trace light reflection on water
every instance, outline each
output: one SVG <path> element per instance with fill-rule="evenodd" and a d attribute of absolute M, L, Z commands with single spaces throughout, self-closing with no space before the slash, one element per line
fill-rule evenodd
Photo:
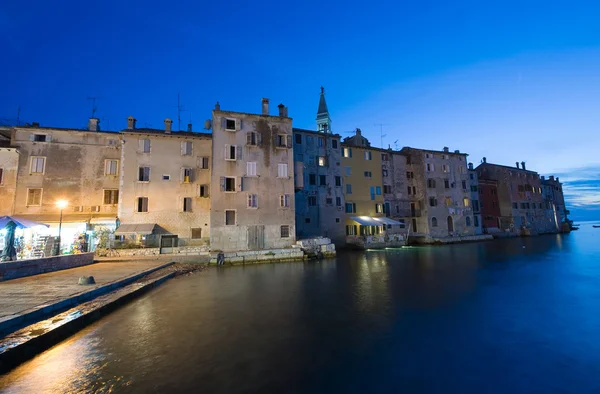
<path fill-rule="evenodd" d="M 568 392 L 588 392 L 600 388 L 600 316 L 597 309 L 600 298 L 600 231 L 583 227 L 578 233 L 564 236 L 548 236 L 439 247 L 428 247 L 358 253 L 340 253 L 337 260 L 227 268 L 217 267 L 198 275 L 174 279 L 0 378 L 0 392 L 14 393 L 171 392 L 215 392 L 358 393 L 369 392 L 512 393 L 561 390 Z"/>

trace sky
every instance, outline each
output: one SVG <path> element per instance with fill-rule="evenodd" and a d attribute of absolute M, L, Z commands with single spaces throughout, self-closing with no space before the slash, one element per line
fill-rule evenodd
<path fill-rule="evenodd" d="M 600 22 L 600 1 L 454 1 L 426 0 L 418 2 L 378 1 L 369 2 L 345 1 L 178 2 L 134 1 L 0 1 L 0 123 L 14 123 L 19 107 L 21 121 L 56 127 L 85 127 L 93 106 L 89 97 L 96 97 L 97 114 L 104 129 L 117 130 L 126 128 L 126 118 L 132 114 L 140 127 L 162 128 L 167 117 L 177 120 L 177 98 L 180 94 L 182 129 L 191 121 L 199 131 L 217 100 L 225 110 L 260 113 L 262 97 L 270 98 L 273 114 L 279 102 L 287 105 L 295 127 L 314 129 L 320 86 L 324 86 L 334 132 L 348 137 L 358 126 L 374 146 L 441 149 L 445 146 L 467 152 L 476 166 L 485 155 L 489 162 L 508 165 L 523 161 L 542 175 L 557 174 L 565 184 L 566 201 L 576 220 L 600 219 Z"/>

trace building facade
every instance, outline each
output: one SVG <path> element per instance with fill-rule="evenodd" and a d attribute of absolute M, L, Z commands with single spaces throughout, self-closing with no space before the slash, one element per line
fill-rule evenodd
<path fill-rule="evenodd" d="M 561 229 L 563 223 L 568 222 L 568 214 L 569 212 L 566 208 L 562 185 L 560 182 L 558 177 L 550 176 L 546 179 L 543 175 L 541 179 L 543 193 L 546 203 L 547 215 L 552 216 L 554 214 L 558 229 Z"/>
<path fill-rule="evenodd" d="M 14 206 L 17 183 L 17 178 L 19 159 L 19 153 L 17 149 L 11 145 L 11 130 L 8 128 L 2 128 L 0 131 L 0 216 L 8 215 L 12 215 Z"/>
<path fill-rule="evenodd" d="M 127 129 L 121 132 L 123 147 L 121 152 L 120 191 L 118 198 L 119 206 L 118 214 L 121 224 L 115 233 L 122 243 L 141 244 L 151 247 L 162 247 L 167 253 L 172 247 L 208 244 L 210 237 L 210 198 L 212 139 L 210 134 L 204 133 L 173 131 L 171 119 L 165 119 L 165 129 L 136 128 L 136 120 L 130 116 Z"/>
<path fill-rule="evenodd" d="M 482 220 L 482 231 L 487 234 L 494 233 L 501 231 L 501 217 L 500 204 L 498 196 L 498 183 L 494 180 L 478 178 L 480 204 Z"/>
<path fill-rule="evenodd" d="M 479 183 L 477 172 L 473 168 L 473 163 L 468 164 L 469 172 L 469 184 L 471 195 L 471 204 L 473 211 L 473 226 L 475 231 L 475 235 L 479 235 L 483 234 L 482 227 L 481 206 L 480 202 Z"/>
<path fill-rule="evenodd" d="M 212 134 L 213 140 L 212 151 L 210 241 L 211 249 L 225 252 L 292 247 L 295 242 L 294 162 L 293 145 L 292 119 L 287 116 L 287 108 L 280 104 L 278 116 L 270 116 L 269 111 L 269 99 L 262 99 L 262 114 L 251 114 L 221 110 L 218 102 L 212 114 Z"/>

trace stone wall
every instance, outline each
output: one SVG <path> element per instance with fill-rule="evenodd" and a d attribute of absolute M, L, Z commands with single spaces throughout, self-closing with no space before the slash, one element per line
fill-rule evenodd
<path fill-rule="evenodd" d="M 294 248 L 277 249 L 252 251 L 228 252 L 224 254 L 224 260 L 226 264 L 238 264 L 275 262 L 303 260 L 304 258 L 304 252 L 298 247 L 292 247 Z M 216 264 L 218 253 L 211 253 L 211 257 L 210 264 Z"/>
<path fill-rule="evenodd" d="M 58 256 L 43 258 L 0 263 L 0 281 L 35 275 L 88 265 L 93 263 L 94 253 L 79 254 Z"/>
<path fill-rule="evenodd" d="M 390 247 L 400 247 L 406 245 L 406 237 L 402 234 L 388 234 L 384 235 L 362 236 L 347 236 L 347 245 L 355 247 L 362 249 L 376 249 Z"/>
<path fill-rule="evenodd" d="M 140 256 L 147 256 L 160 255 L 160 248 L 135 248 L 133 249 L 113 249 L 113 251 L 109 257 L 117 257 Z M 200 246 L 182 246 L 173 248 L 173 253 L 163 255 L 208 255 L 209 249 L 208 245 L 202 245 Z M 106 257 L 108 250 L 105 249 L 96 251 L 98 257 Z"/>
<path fill-rule="evenodd" d="M 335 244 L 333 244 L 329 238 L 321 237 L 314 237 L 316 238 L 311 238 L 300 240 L 296 243 L 308 257 L 323 257 L 327 258 L 336 256 L 336 251 Z"/>

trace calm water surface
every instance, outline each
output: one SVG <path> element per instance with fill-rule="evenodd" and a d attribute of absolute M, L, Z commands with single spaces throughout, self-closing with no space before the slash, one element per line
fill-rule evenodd
<path fill-rule="evenodd" d="M 600 392 L 600 230 L 584 222 L 580 231 L 565 236 L 549 236 L 450 246 L 340 254 L 336 260 L 212 269 L 196 275 L 174 279 L 122 308 L 64 342 L 0 378 L 1 393 L 53 393 L 98 392 L 133 393 L 167 392 L 240 393 L 497 393 Z"/>

